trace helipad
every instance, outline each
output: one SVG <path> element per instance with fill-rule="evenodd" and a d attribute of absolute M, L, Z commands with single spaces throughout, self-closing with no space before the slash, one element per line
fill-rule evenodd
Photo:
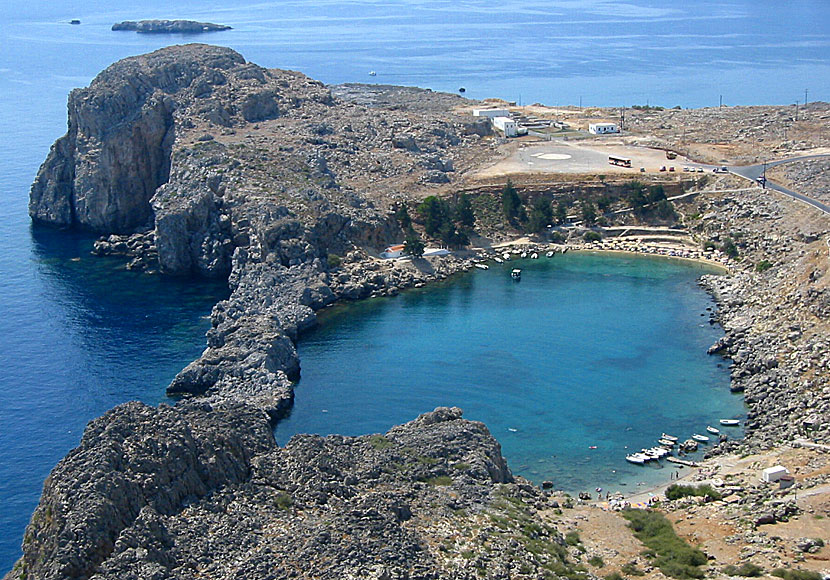
<path fill-rule="evenodd" d="M 549 160 L 565 160 L 573 158 L 571 155 L 558 153 L 535 153 L 537 154 L 532 154 L 532 156 L 540 159 Z"/>

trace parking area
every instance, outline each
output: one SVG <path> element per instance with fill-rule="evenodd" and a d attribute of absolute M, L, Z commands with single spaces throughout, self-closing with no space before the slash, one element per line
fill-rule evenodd
<path fill-rule="evenodd" d="M 621 144 L 550 142 L 523 144 L 509 157 L 482 171 L 478 175 L 482 177 L 521 173 L 623 174 L 640 174 L 643 167 L 649 173 L 659 173 L 663 167 L 667 173 L 672 166 L 676 172 L 683 172 L 684 167 L 695 170 L 712 171 L 711 166 L 694 163 L 681 156 L 671 160 L 667 159 L 665 151 Z M 609 164 L 609 156 L 631 159 L 632 168 Z"/>

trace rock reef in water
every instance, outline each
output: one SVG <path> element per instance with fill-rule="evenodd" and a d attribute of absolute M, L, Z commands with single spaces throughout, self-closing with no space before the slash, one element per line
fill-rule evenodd
<path fill-rule="evenodd" d="M 142 20 L 140 21 L 124 21 L 119 23 L 113 24 L 111 30 L 116 31 L 134 31 L 140 33 L 164 33 L 171 34 L 175 33 L 194 34 L 209 32 L 228 30 L 233 28 L 229 26 L 188 20 Z"/>

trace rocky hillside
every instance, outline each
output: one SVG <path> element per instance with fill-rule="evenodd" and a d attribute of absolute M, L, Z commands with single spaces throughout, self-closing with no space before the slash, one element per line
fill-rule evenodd
<path fill-rule="evenodd" d="M 452 111 L 463 99 L 416 89 L 394 89 L 419 106 L 399 107 L 386 97 L 391 88 L 364 89 L 355 85 L 338 98 L 325 86 L 296 72 L 260 68 L 230 49 L 203 45 L 175 46 L 118 62 L 101 73 L 88 88 L 72 91 L 69 100 L 69 131 L 54 144 L 32 187 L 29 212 L 35 222 L 86 228 L 104 234 L 138 232 L 134 235 L 98 242 L 96 251 L 130 253 L 134 264 L 168 273 L 228 278 L 233 294 L 214 309 L 206 352 L 176 378 L 170 389 L 174 393 L 246 400 L 277 416 L 292 401 L 291 381 L 300 370 L 293 343 L 298 331 L 314 323 L 314 311 L 342 296 L 358 298 L 380 290 L 441 275 L 431 270 L 384 275 L 361 267 L 330 267 L 329 256 L 365 256 L 403 238 L 387 207 L 395 201 L 436 191 L 458 179 L 473 158 L 490 150 L 480 137 L 490 131 L 489 124 Z"/>
<path fill-rule="evenodd" d="M 483 424 L 464 420 L 459 409 L 439 408 L 384 434 L 359 437 L 296 436 L 283 449 L 276 446 L 265 416 L 244 407 L 220 408 L 204 405 L 151 408 L 135 402 L 120 406 L 89 425 L 80 444 L 52 471 L 24 540 L 24 556 L 5 578 L 11 579 L 266 578 L 546 578 L 573 569 L 562 536 L 535 513 L 550 502 L 537 488 L 514 481 L 497 444 Z"/>

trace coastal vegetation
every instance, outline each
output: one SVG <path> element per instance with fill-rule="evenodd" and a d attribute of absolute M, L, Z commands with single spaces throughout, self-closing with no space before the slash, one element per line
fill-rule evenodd
<path fill-rule="evenodd" d="M 753 577 L 758 577 L 764 574 L 764 570 L 762 567 L 750 562 L 745 562 L 738 566 L 734 565 L 727 565 L 722 570 L 723 573 L 730 576 Z"/>
<path fill-rule="evenodd" d="M 722 494 L 714 489 L 712 486 L 707 484 L 698 486 L 679 484 L 672 484 L 666 489 L 665 496 L 667 500 L 674 500 L 686 497 L 704 497 L 711 500 L 718 500 L 722 499 Z"/>
<path fill-rule="evenodd" d="M 707 556 L 701 551 L 692 547 L 677 536 L 671 524 L 665 516 L 657 511 L 629 509 L 623 512 L 623 517 L 627 520 L 636 537 L 655 554 L 654 563 L 665 575 L 682 580 L 690 578 L 701 578 L 705 575 L 699 567 L 707 563 Z"/>

